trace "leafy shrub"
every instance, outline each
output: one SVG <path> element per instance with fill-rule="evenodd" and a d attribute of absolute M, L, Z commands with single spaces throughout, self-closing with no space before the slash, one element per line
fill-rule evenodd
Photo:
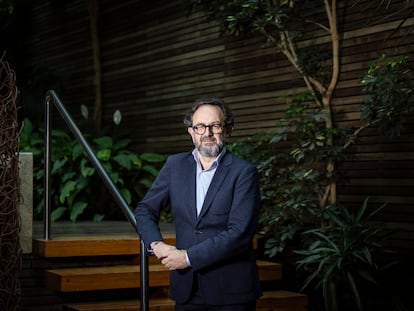
<path fill-rule="evenodd" d="M 115 204 L 105 186 L 80 145 L 72 135 L 57 129 L 51 129 L 51 136 L 51 198 L 52 210 L 51 217 L 52 221 L 68 219 L 73 222 L 80 219 L 92 219 L 98 222 L 104 218 L 115 219 L 123 216 L 119 208 Z M 146 153 L 138 154 L 128 149 L 131 140 L 127 138 L 116 139 L 106 135 L 93 138 L 84 133 L 85 138 L 89 139 L 89 143 L 111 179 L 120 191 L 127 204 L 136 203 L 151 185 L 154 177 L 158 174 L 158 166 L 166 159 L 163 155 L 152 153 Z M 42 215 L 45 205 L 44 198 L 44 129 L 40 128 L 35 130 L 30 120 L 25 119 L 20 143 L 22 151 L 32 152 L 34 157 L 34 195 L 35 217 Z"/>
<path fill-rule="evenodd" d="M 412 71 L 407 67 L 408 57 L 404 56 L 394 59 L 390 59 L 386 54 L 382 54 L 380 57 L 371 63 L 368 70 L 363 77 L 361 81 L 365 95 L 363 104 L 361 106 L 361 117 L 363 121 L 369 124 L 379 123 L 378 128 L 381 134 L 391 138 L 400 134 L 402 126 L 403 115 L 409 112 L 413 105 L 414 93 L 412 85 Z"/>
<path fill-rule="evenodd" d="M 385 235 L 385 230 L 377 223 L 371 221 L 374 215 L 384 208 L 385 204 L 368 214 L 368 199 L 366 199 L 360 209 L 354 213 L 345 208 L 337 207 L 327 209 L 325 215 L 329 221 L 329 225 L 308 230 L 303 233 L 306 249 L 295 251 L 303 257 L 297 263 L 299 268 L 309 272 L 302 289 L 316 284 L 316 288 L 322 287 L 323 295 L 325 299 L 325 308 L 330 311 L 330 297 L 335 296 L 347 296 L 352 297 L 351 301 L 342 301 L 341 305 L 345 303 L 349 306 L 341 309 L 362 310 L 361 285 L 367 283 L 376 284 L 376 277 L 380 268 L 375 260 L 380 252 L 382 239 Z M 335 292 L 330 294 L 333 288 Z"/>

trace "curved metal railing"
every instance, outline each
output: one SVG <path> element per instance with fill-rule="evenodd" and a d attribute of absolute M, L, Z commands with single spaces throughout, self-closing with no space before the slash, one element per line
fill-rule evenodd
<path fill-rule="evenodd" d="M 66 109 L 55 91 L 50 90 L 46 93 L 44 118 L 45 120 L 45 199 L 44 222 L 44 240 L 50 239 L 51 227 L 51 194 L 50 189 L 51 151 L 51 141 L 50 137 L 51 129 L 51 106 L 54 105 L 77 140 L 85 151 L 92 164 L 100 175 L 104 183 L 112 195 L 114 199 L 130 223 L 136 228 L 136 221 L 133 213 L 125 201 L 120 192 L 107 173 L 77 126 Z M 148 269 L 148 260 L 143 242 L 141 239 L 140 248 L 140 283 L 141 297 L 140 302 L 142 311 L 149 311 L 149 306 L 148 284 L 149 282 Z"/>

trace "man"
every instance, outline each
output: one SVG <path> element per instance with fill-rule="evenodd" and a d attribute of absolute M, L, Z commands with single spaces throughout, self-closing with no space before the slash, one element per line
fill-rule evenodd
<path fill-rule="evenodd" d="M 196 310 L 247 311 L 255 310 L 256 300 L 261 294 L 252 240 L 255 233 L 260 204 L 259 176 L 256 167 L 232 154 L 225 148 L 225 140 L 233 128 L 233 117 L 231 111 L 220 99 L 197 99 L 183 121 L 195 147 L 194 151 L 173 155 L 168 158 L 152 186 L 135 211 L 137 230 L 150 253 L 154 254 L 170 271 L 170 290 L 171 298 L 176 301 L 175 311 Z M 160 210 L 169 204 L 171 205 L 176 231 L 176 246 L 165 244 L 158 226 Z"/>

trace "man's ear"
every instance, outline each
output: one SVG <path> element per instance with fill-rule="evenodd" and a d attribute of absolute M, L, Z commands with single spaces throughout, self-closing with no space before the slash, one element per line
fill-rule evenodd
<path fill-rule="evenodd" d="M 188 134 L 190 134 L 191 136 L 192 132 L 192 128 L 189 126 L 187 129 Z"/>

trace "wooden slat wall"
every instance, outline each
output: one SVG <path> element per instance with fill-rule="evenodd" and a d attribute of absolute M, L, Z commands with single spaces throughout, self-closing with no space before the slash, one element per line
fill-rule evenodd
<path fill-rule="evenodd" d="M 370 197 L 369 206 L 373 209 L 387 201 L 387 206 L 379 217 L 385 221 L 385 226 L 398 230 L 388 243 L 404 252 L 412 254 L 414 237 L 414 159 L 414 121 L 412 115 L 407 117 L 401 136 L 389 141 L 379 135 L 376 129 L 369 129 L 362 133 L 359 143 L 348 150 L 351 158 L 341 169 L 346 177 L 346 183 L 338 186 L 339 201 L 346 206 L 353 209 L 361 206 L 366 197 Z M 226 40 L 225 59 L 225 99 L 231 104 L 240 123 L 236 124 L 235 137 L 250 135 L 259 129 L 272 128 L 275 120 L 281 117 L 285 105 L 277 97 L 305 90 L 304 85 L 295 71 L 287 62 L 283 55 L 271 49 L 256 49 L 260 41 L 254 38 L 243 40 L 230 39 Z M 360 124 L 359 106 L 362 100 L 360 79 L 368 67 L 368 63 L 377 58 L 382 52 L 393 56 L 406 55 L 410 56 L 409 67 L 414 68 L 413 53 L 414 47 L 411 41 L 402 39 L 406 32 L 414 23 L 414 18 L 408 19 L 401 30 L 395 32 L 396 27 L 400 24 L 403 12 L 384 23 L 374 23 L 367 26 L 367 18 L 357 8 L 341 7 L 339 11 L 347 16 L 344 26 L 341 63 L 341 74 L 333 102 L 336 126 L 352 126 L 356 128 Z M 312 39 L 323 47 L 329 42 L 326 34 L 311 25 L 303 44 Z M 398 3 L 393 1 L 395 10 L 403 5 L 402 1 Z"/>
<path fill-rule="evenodd" d="M 25 51 L 28 70 L 35 70 L 36 74 L 30 77 L 44 93 L 47 89 L 55 89 L 64 101 L 70 112 L 76 116 L 80 116 L 80 104 L 94 103 L 94 93 L 92 85 L 93 73 L 92 48 L 87 7 L 85 1 L 75 1 L 71 2 L 63 1 L 36 1 L 25 4 L 32 7 L 30 19 L 24 21 L 27 32 Z M 42 107 L 44 101 L 30 102 L 23 103 L 27 106 L 36 106 L 35 110 L 41 115 L 43 114 Z"/>
<path fill-rule="evenodd" d="M 120 109 L 131 132 L 136 139 L 137 150 L 149 150 L 169 153 L 174 150 L 187 150 L 190 145 L 182 124 L 183 113 L 194 99 L 205 94 L 214 94 L 222 96 L 224 88 L 223 84 L 224 46 L 218 32 L 218 28 L 201 21 L 200 13 L 187 18 L 185 10 L 178 1 L 165 1 L 154 3 L 142 1 L 131 1 L 127 7 L 118 5 L 116 1 L 106 1 L 101 3 L 102 47 L 105 112 L 109 115 L 116 109 Z"/>
<path fill-rule="evenodd" d="M 378 135 L 376 129 L 370 129 L 364 132 L 358 144 L 350 149 L 352 158 L 344 167 L 344 171 L 348 177 L 347 184 L 339 188 L 339 198 L 346 206 L 355 207 L 360 206 L 365 197 L 370 196 L 370 206 L 375 207 L 387 201 L 388 205 L 379 216 L 386 221 L 386 226 L 390 228 L 398 228 L 390 244 L 412 254 L 412 247 L 414 227 L 414 195 L 412 191 L 414 184 L 413 174 L 414 170 L 413 160 L 414 126 L 412 114 L 406 120 L 401 136 L 390 142 Z M 407 12 L 401 12 L 385 23 L 378 23 L 365 27 L 366 19 L 355 9 L 349 13 L 357 19 L 355 23 L 349 22 L 345 24 L 343 70 L 334 103 L 337 111 L 337 123 L 347 125 L 358 124 L 360 96 L 360 88 L 357 83 L 365 69 L 367 62 L 376 58 L 382 53 L 397 56 L 406 54 L 410 57 L 409 67 L 413 68 L 413 49 L 412 40 L 401 40 L 408 28 L 413 26 L 414 21 L 412 17 L 406 21 L 404 29 L 394 33 L 396 26 L 400 24 L 401 16 Z M 403 6 L 403 1 L 398 3 L 393 1 L 395 11 Z"/>
<path fill-rule="evenodd" d="M 126 1 L 104 0 L 99 2 L 99 14 L 103 83 L 104 126 L 112 127 L 112 113 L 118 108 L 124 117 L 119 129 L 127 129 L 134 140 L 134 147 L 137 152 L 150 151 L 168 154 L 191 149 L 191 142 L 182 125 L 184 111 L 194 99 L 205 95 L 223 97 L 233 108 L 236 118 L 233 140 L 250 135 L 260 130 L 272 128 L 286 107 L 279 97 L 305 90 L 302 80 L 282 54 L 271 48 L 260 48 L 262 41 L 257 38 L 238 39 L 220 36 L 218 26 L 207 22 L 200 13 L 188 16 L 180 1 Z M 382 215 L 388 226 L 401 228 L 392 243 L 410 252 L 414 236 L 414 133 L 413 116 L 405 123 L 402 135 L 390 143 L 379 136 L 375 129 L 366 130 L 358 144 L 350 149 L 353 159 L 342 167 L 350 181 L 338 189 L 340 200 L 350 207 L 357 207 L 369 195 L 374 206 L 387 200 L 390 204 Z M 60 85 L 58 91 L 63 101 L 75 116 L 79 117 L 81 103 L 87 105 L 92 113 L 94 100 L 92 52 L 86 3 L 82 0 L 70 1 L 32 1 L 32 35 L 27 39 L 28 65 L 40 65 L 57 74 Z M 359 107 L 362 97 L 359 81 L 369 62 L 384 52 L 396 56 L 405 54 L 411 56 L 409 65 L 412 69 L 414 46 L 409 39 L 402 39 L 407 29 L 414 25 L 414 18 L 407 19 L 400 31 L 394 32 L 406 10 L 386 20 L 367 24 L 368 17 L 359 6 L 344 6 L 340 2 L 339 15 L 343 22 L 342 71 L 333 102 L 336 125 L 359 126 Z M 315 25 L 310 25 L 301 46 L 313 40 L 325 48 L 329 48 L 328 35 Z M 407 2 L 395 0 L 391 11 L 402 7 Z M 309 14 L 324 16 L 322 8 Z"/>

